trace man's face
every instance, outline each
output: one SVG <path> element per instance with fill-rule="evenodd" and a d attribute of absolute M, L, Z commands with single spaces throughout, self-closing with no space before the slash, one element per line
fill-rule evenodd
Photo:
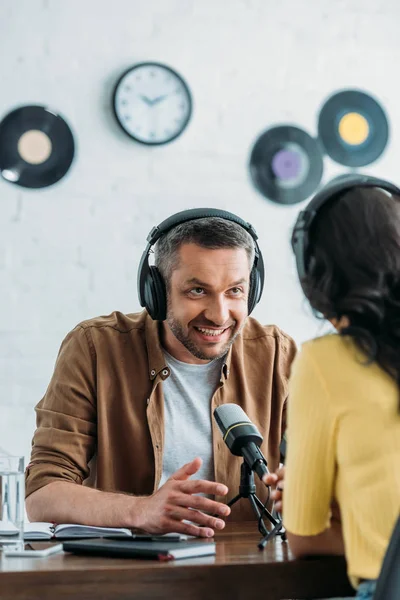
<path fill-rule="evenodd" d="M 180 249 L 177 268 L 173 270 L 168 292 L 167 320 L 164 324 L 164 344 L 168 352 L 179 360 L 189 363 L 201 363 L 215 359 L 224 355 L 242 328 L 248 313 L 248 298 L 250 270 L 248 256 L 244 248 L 227 248 L 212 250 L 193 244 L 183 244 Z"/>

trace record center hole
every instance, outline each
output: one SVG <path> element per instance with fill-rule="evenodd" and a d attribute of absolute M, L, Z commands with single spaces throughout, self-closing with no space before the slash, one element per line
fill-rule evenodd
<path fill-rule="evenodd" d="M 339 134 L 343 141 L 350 145 L 360 145 L 369 137 L 369 125 L 367 119 L 361 114 L 353 112 L 349 112 L 340 119 L 338 130 L 339 128 Z"/>
<path fill-rule="evenodd" d="M 50 157 L 52 150 L 52 143 L 47 134 L 39 130 L 29 130 L 20 137 L 18 141 L 18 151 L 21 157 L 25 162 L 36 165 L 45 162 Z"/>

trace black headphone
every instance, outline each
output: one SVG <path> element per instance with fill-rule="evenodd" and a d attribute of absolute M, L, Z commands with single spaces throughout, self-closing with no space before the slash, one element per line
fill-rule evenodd
<path fill-rule="evenodd" d="M 350 174 L 346 174 L 336 178 L 320 190 L 311 200 L 305 209 L 299 213 L 296 223 L 293 230 L 291 242 L 293 251 L 295 255 L 298 275 L 301 282 L 306 277 L 310 264 L 310 238 L 309 234 L 311 226 L 318 212 L 323 205 L 355 187 L 374 187 L 383 189 L 391 194 L 400 195 L 400 189 L 390 182 L 374 177 Z"/>
<path fill-rule="evenodd" d="M 166 287 L 162 276 L 157 267 L 149 265 L 149 256 L 152 247 L 160 238 L 177 225 L 193 220 L 205 218 L 218 217 L 236 223 L 245 229 L 251 236 L 254 242 L 255 257 L 250 276 L 248 303 L 248 314 L 250 314 L 261 298 L 264 284 L 264 262 L 257 241 L 258 237 L 253 226 L 232 213 L 223 210 L 208 208 L 201 208 L 182 211 L 171 216 L 150 231 L 147 237 L 147 245 L 142 255 L 139 266 L 137 284 L 140 305 L 145 308 L 153 320 L 162 321 L 166 319 L 167 307 Z"/>

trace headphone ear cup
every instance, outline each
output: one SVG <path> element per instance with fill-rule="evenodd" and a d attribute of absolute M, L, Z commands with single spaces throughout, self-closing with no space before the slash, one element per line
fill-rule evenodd
<path fill-rule="evenodd" d="M 260 293 L 260 286 L 261 284 L 259 271 L 254 267 L 253 267 L 250 274 L 249 292 L 248 301 L 248 315 L 250 315 L 253 310 L 259 299 Z"/>
<path fill-rule="evenodd" d="M 145 282 L 144 288 L 144 292 L 146 308 L 153 320 L 162 321 L 166 319 L 166 311 L 167 307 L 165 283 L 157 267 L 153 266 L 150 266 L 148 275 Z"/>

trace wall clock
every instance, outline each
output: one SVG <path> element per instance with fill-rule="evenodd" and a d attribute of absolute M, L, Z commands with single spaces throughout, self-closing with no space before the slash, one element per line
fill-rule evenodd
<path fill-rule="evenodd" d="M 144 62 L 137 64 L 125 71 L 116 83 L 113 94 L 113 109 L 118 123 L 129 136 L 138 142 L 149 145 L 159 145 L 169 143 L 182 134 L 189 122 L 192 112 L 192 103 L 191 94 L 187 84 L 179 74 L 171 68 L 163 64 L 154 62 Z"/>

